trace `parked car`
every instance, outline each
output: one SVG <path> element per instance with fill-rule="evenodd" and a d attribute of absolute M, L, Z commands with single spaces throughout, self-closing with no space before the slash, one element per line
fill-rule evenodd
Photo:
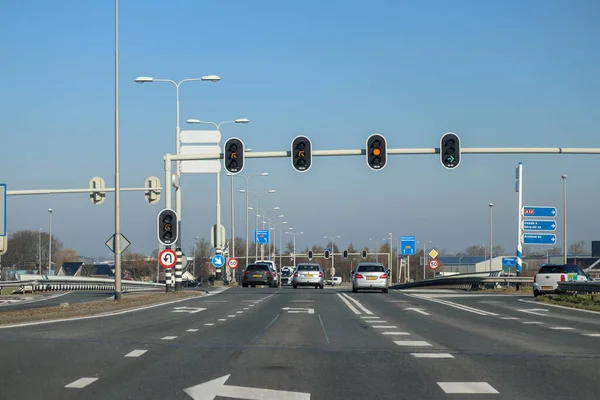
<path fill-rule="evenodd" d="M 297 289 L 298 286 L 313 286 L 316 288 L 324 289 L 324 272 L 319 264 L 309 263 L 305 264 L 300 264 L 298 265 L 294 274 L 292 284 L 294 289 Z"/>
<path fill-rule="evenodd" d="M 590 277 L 579 267 L 573 264 L 561 264 L 557 265 L 553 264 L 545 264 L 540 267 L 538 273 L 534 276 L 533 285 L 533 291 L 534 297 L 544 294 L 549 294 L 558 293 L 558 282 L 573 281 L 589 281 Z"/>
<path fill-rule="evenodd" d="M 353 271 L 352 278 L 352 288 L 353 292 L 358 292 L 358 290 L 380 290 L 384 293 L 388 293 L 389 275 L 386 271 L 384 265 L 381 263 L 366 262 L 364 263 L 359 263 L 355 271 Z"/>

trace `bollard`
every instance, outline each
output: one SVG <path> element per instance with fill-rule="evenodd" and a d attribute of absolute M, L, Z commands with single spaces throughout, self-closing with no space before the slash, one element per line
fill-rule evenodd
<path fill-rule="evenodd" d="M 182 250 L 178 248 L 176 251 L 177 259 L 175 269 L 175 291 L 179 292 L 180 291 L 182 290 L 182 268 L 183 270 L 182 264 L 183 258 L 182 260 L 183 255 Z"/>
<path fill-rule="evenodd" d="M 165 285 L 166 291 L 167 293 L 171 291 L 172 268 L 169 268 L 165 270 Z"/>

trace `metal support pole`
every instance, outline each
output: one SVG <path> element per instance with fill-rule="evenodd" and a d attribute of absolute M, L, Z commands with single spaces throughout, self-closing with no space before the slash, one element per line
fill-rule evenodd
<path fill-rule="evenodd" d="M 564 208 L 563 212 L 564 214 L 563 218 L 564 218 L 563 224 L 564 234 L 563 241 L 564 239 L 564 264 L 567 264 L 568 260 L 568 253 L 567 230 L 567 175 L 562 175 L 563 183 L 563 202 Z"/>
<path fill-rule="evenodd" d="M 246 193 L 245 191 L 246 199 L 246 247 L 245 251 L 246 259 L 246 267 L 249 263 L 249 251 L 250 247 L 249 238 L 249 215 L 248 188 L 249 184 L 247 179 L 246 184 Z"/>
<path fill-rule="evenodd" d="M 52 209 L 49 209 L 49 245 L 48 266 L 48 275 L 51 275 L 52 255 Z"/>
<path fill-rule="evenodd" d="M 171 209 L 171 205 L 172 201 L 171 202 L 172 192 L 172 187 L 171 164 L 171 157 L 168 153 L 164 156 L 165 170 L 165 209 Z"/>
<path fill-rule="evenodd" d="M 230 253 L 232 258 L 235 258 L 235 224 L 234 201 L 234 175 L 231 175 L 231 228 L 232 234 L 231 245 L 231 249 Z M 231 281 L 236 282 L 235 270 L 231 272 L 232 276 Z M 228 264 L 227 266 L 228 270 L 229 268 Z"/>
<path fill-rule="evenodd" d="M 522 271 L 522 257 L 523 259 L 522 248 L 523 245 L 522 240 L 522 231 L 523 217 L 522 213 L 523 201 L 523 166 L 522 162 L 519 162 L 516 173 L 517 183 L 516 189 L 518 193 L 518 224 L 517 249 L 516 253 L 517 257 L 517 276 L 519 276 L 519 271 Z M 517 284 L 517 288 L 520 286 Z"/>
<path fill-rule="evenodd" d="M 490 273 L 492 271 L 493 249 L 493 203 L 489 203 L 490 213 L 490 230 L 489 234 L 490 240 L 490 256 L 489 269 Z"/>
<path fill-rule="evenodd" d="M 42 264 L 41 245 L 41 236 L 42 230 L 40 227 L 39 231 L 38 250 L 38 266 L 39 274 L 42 275 Z"/>
<path fill-rule="evenodd" d="M 115 122 L 114 130 L 115 136 L 115 222 L 115 238 L 114 243 L 115 265 L 115 300 L 121 300 L 121 269 L 120 214 L 120 184 L 119 141 L 119 42 L 118 29 L 119 25 L 118 12 L 119 9 L 118 0 L 115 0 Z"/>

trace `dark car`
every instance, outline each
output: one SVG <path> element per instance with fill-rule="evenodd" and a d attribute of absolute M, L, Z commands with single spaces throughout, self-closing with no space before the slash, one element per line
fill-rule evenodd
<path fill-rule="evenodd" d="M 257 285 L 267 285 L 270 287 L 275 287 L 277 284 L 274 279 L 273 273 L 269 265 L 265 264 L 249 264 L 244 273 L 242 281 L 242 286 L 247 287 L 249 286 L 254 287 Z"/>

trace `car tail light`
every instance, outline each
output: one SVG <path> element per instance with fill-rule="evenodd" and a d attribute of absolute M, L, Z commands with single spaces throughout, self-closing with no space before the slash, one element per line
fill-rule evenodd
<path fill-rule="evenodd" d="M 566 281 L 565 275 L 563 274 L 561 274 L 561 280 L 559 281 L 564 282 Z"/>
<path fill-rule="evenodd" d="M 269 271 L 264 272 L 265 275 L 269 275 L 272 273 Z"/>
<path fill-rule="evenodd" d="M 319 272 L 319 277 L 323 277 L 323 272 Z"/>
<path fill-rule="evenodd" d="M 357 273 L 356 275 L 355 273 L 355 278 L 359 279 L 363 279 L 363 276 L 362 275 Z"/>
<path fill-rule="evenodd" d="M 300 275 L 297 273 L 298 272 L 294 273 L 294 277 L 298 277 Z"/>
<path fill-rule="evenodd" d="M 378 277 L 381 279 L 387 279 L 388 275 L 387 274 L 383 274 Z"/>

